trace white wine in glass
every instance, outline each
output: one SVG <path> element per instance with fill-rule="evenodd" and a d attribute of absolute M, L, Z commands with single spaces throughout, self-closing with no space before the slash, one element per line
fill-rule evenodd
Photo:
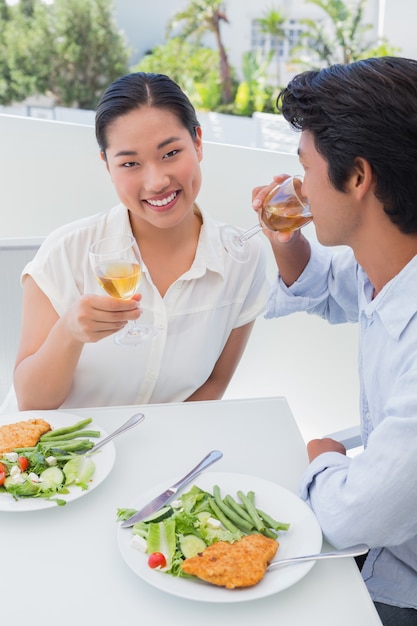
<path fill-rule="evenodd" d="M 312 216 L 307 198 L 301 192 L 303 179 L 299 176 L 288 178 L 275 186 L 265 199 L 262 207 L 258 214 L 260 222 L 243 233 L 231 226 L 224 226 L 221 230 L 221 237 L 224 248 L 231 257 L 240 262 L 247 262 L 250 258 L 250 251 L 245 242 L 264 228 L 277 232 L 291 232 L 300 228 L 312 221 Z"/>
<path fill-rule="evenodd" d="M 91 245 L 89 252 L 90 262 L 98 283 L 110 296 L 124 300 L 129 299 L 136 293 L 142 278 L 142 272 L 140 266 L 140 260 L 136 242 L 133 236 L 127 235 L 115 235 L 100 240 Z M 137 345 L 155 336 L 156 332 L 154 326 L 139 324 L 135 321 L 129 320 L 126 326 L 114 336 L 114 342 L 123 345 Z"/>

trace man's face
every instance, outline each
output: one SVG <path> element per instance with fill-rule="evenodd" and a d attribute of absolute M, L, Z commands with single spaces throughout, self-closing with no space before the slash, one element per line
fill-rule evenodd
<path fill-rule="evenodd" d="M 346 192 L 341 192 L 335 189 L 329 179 L 327 162 L 315 147 L 313 134 L 309 131 L 302 131 L 299 145 L 299 158 L 304 171 L 304 177 L 303 190 L 309 201 L 318 240 L 324 245 L 328 246 L 343 245 L 349 245 L 353 247 L 361 220 L 361 214 L 356 202 L 349 191 L 349 184 Z"/>

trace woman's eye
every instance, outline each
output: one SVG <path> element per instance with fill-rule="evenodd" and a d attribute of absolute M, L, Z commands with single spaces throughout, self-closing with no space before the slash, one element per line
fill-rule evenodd
<path fill-rule="evenodd" d="M 139 164 L 136 162 L 127 162 L 122 164 L 122 167 L 129 168 L 133 167 Z"/>
<path fill-rule="evenodd" d="M 177 155 L 180 151 L 176 149 L 173 150 L 165 154 L 163 158 L 165 159 L 173 156 Z"/>

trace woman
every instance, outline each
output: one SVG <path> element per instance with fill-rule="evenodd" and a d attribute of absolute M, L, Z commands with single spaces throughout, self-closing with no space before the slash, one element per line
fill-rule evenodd
<path fill-rule="evenodd" d="M 251 240 L 253 263 L 244 265 L 234 262 L 221 247 L 218 224 L 198 208 L 195 202 L 201 185 L 202 134 L 194 109 L 186 96 L 174 82 L 165 75 L 134 73 L 119 78 L 107 88 L 98 105 L 96 115 L 96 133 L 101 155 L 121 203 L 106 212 L 86 218 L 60 228 L 51 234 L 23 273 L 22 329 L 14 376 L 14 385 L 20 410 L 44 409 L 216 399 L 221 398 L 237 366 L 246 345 L 255 319 L 263 310 L 266 296 L 265 261 L 262 242 L 257 237 Z M 88 255 L 90 245 L 105 236 L 131 233 L 137 241 L 143 267 L 140 296 L 124 301 L 107 296 L 97 282 L 90 266 Z M 154 339 L 135 347 L 123 347 L 114 343 L 113 337 L 128 321 L 140 318 L 154 324 L 158 332 Z"/>

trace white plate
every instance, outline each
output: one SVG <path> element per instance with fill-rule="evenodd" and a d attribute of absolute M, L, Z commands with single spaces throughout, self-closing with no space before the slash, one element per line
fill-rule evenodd
<path fill-rule="evenodd" d="M 113 442 L 109 442 L 94 456 L 95 470 L 92 480 L 87 490 L 83 490 L 79 487 L 73 486 L 69 488 L 69 494 L 56 494 L 61 499 L 65 499 L 67 503 L 89 494 L 96 487 L 106 478 L 112 469 L 115 461 L 115 448 Z M 13 414 L 9 414 L 0 416 L 0 425 L 14 423 L 31 419 L 40 418 L 44 419 L 51 425 L 53 429 L 71 425 L 82 420 L 80 416 L 57 411 L 50 411 L 42 414 L 42 411 L 29 411 Z M 5 512 L 22 512 L 33 511 L 51 508 L 58 506 L 55 502 L 40 498 L 20 498 L 16 501 L 9 493 L 0 493 L 0 511 Z M 99 431 L 101 434 L 97 441 L 107 436 L 106 432 L 93 422 L 86 428 Z"/>
<path fill-rule="evenodd" d="M 195 479 L 194 485 L 211 492 L 214 485 L 219 485 L 222 495 L 231 494 L 234 498 L 238 490 L 255 492 L 257 507 L 263 510 L 279 521 L 291 523 L 289 531 L 279 533 L 279 547 L 276 558 L 282 558 L 320 552 L 322 544 L 322 533 L 316 517 L 308 506 L 298 497 L 286 489 L 270 481 L 243 474 L 208 472 Z M 257 599 L 274 594 L 293 585 L 306 575 L 313 566 L 314 562 L 299 563 L 272 570 L 256 585 L 248 588 L 230 590 L 212 585 L 198 580 L 174 577 L 161 571 L 149 568 L 146 555 L 142 553 L 132 546 L 132 528 L 123 529 L 119 524 L 117 537 L 120 551 L 125 561 L 132 571 L 149 584 L 165 592 L 187 599 L 209 602 L 239 602 Z M 134 506 L 139 509 L 154 497 L 167 488 L 167 484 L 163 483 L 143 494 L 140 501 Z M 188 491 L 192 485 L 187 485 L 183 491 Z"/>

